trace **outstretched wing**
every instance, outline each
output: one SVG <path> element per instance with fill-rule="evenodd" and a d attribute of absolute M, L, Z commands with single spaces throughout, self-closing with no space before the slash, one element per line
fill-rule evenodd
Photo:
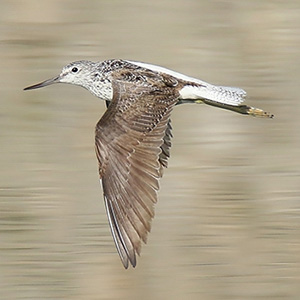
<path fill-rule="evenodd" d="M 164 138 L 163 139 L 163 144 L 159 147 L 161 148 L 161 152 L 159 156 L 159 161 L 161 166 L 161 170 L 164 166 L 166 168 L 168 165 L 168 159 L 170 156 L 171 140 L 173 136 L 172 134 L 172 130 L 171 119 L 169 119 L 168 124 L 166 129 Z M 111 102 L 107 100 L 106 103 L 106 107 L 108 108 Z"/>
<path fill-rule="evenodd" d="M 164 167 L 166 168 L 168 165 L 168 159 L 170 156 L 171 140 L 173 136 L 172 134 L 172 130 L 171 119 L 169 119 L 163 140 L 163 143 L 160 148 L 161 148 L 161 152 L 159 156 L 159 161 L 162 169 Z"/>
<path fill-rule="evenodd" d="M 168 122 L 173 107 L 178 100 L 179 94 L 178 89 L 179 83 L 168 76 L 158 74 L 148 70 L 139 70 L 123 69 L 112 74 L 113 98 L 107 110 L 96 126 L 96 152 L 99 164 L 99 171 L 102 182 L 106 209 L 113 237 L 120 257 L 125 268 L 128 268 L 129 261 L 134 268 L 136 264 L 136 253 L 140 254 L 142 241 L 146 242 L 147 236 L 151 226 L 151 220 L 154 215 L 154 205 L 157 201 L 157 192 L 159 188 L 158 180 L 162 175 L 161 165 L 165 166 L 169 153 L 169 142 L 171 135 L 171 128 Z M 166 146 L 162 147 L 165 142 Z"/>

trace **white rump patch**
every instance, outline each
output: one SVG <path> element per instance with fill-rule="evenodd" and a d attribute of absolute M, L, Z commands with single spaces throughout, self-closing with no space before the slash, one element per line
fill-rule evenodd
<path fill-rule="evenodd" d="M 197 100 L 206 99 L 217 102 L 230 105 L 237 106 L 244 101 L 246 96 L 246 92 L 242 89 L 235 87 L 231 87 L 219 86 L 213 85 L 201 80 L 191 77 L 185 75 L 168 69 L 160 66 L 139 62 L 132 61 L 128 61 L 128 62 L 153 71 L 167 74 L 179 79 L 189 82 L 180 92 L 180 99 L 190 99 Z M 190 84 L 195 82 L 195 85 Z"/>

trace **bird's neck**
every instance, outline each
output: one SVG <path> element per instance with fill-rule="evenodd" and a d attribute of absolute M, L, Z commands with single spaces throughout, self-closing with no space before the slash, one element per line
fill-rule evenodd
<path fill-rule="evenodd" d="M 98 82 L 94 82 L 84 87 L 88 90 L 94 95 L 99 98 L 103 100 L 106 100 L 111 101 L 113 94 L 112 86 L 110 82 L 108 81 L 100 82 L 99 80 Z"/>

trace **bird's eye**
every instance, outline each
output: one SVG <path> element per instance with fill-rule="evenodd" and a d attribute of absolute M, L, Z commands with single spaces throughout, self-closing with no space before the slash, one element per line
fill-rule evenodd
<path fill-rule="evenodd" d="M 72 70 L 73 74 L 74 73 L 78 72 L 78 68 L 77 67 L 73 67 Z"/>

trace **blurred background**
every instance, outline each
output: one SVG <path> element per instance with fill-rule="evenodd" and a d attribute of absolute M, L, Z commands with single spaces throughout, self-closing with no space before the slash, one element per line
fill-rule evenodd
<path fill-rule="evenodd" d="M 299 98 L 300 58 L 300 2 L 295 0 L 279 1 L 224 1 L 192 0 L 115 1 L 2 0 L 0 4 L 0 90 L 0 299 L 288 299 L 300 299 L 300 149 L 299 126 L 300 102 Z M 97 61 L 111 58 L 123 58 L 157 64 L 215 84 L 243 87 L 248 93 L 247 104 L 275 113 L 275 119 L 257 119 L 202 105 L 183 105 L 175 108 L 172 116 L 174 139 L 169 167 L 163 177 L 151 233 L 135 269 L 124 270 L 114 246 L 105 212 L 94 150 L 94 126 L 105 110 L 105 104 L 81 88 L 68 85 L 57 85 L 34 91 L 23 92 L 24 87 L 58 75 L 62 67 L 71 61 L 85 59 Z"/>

